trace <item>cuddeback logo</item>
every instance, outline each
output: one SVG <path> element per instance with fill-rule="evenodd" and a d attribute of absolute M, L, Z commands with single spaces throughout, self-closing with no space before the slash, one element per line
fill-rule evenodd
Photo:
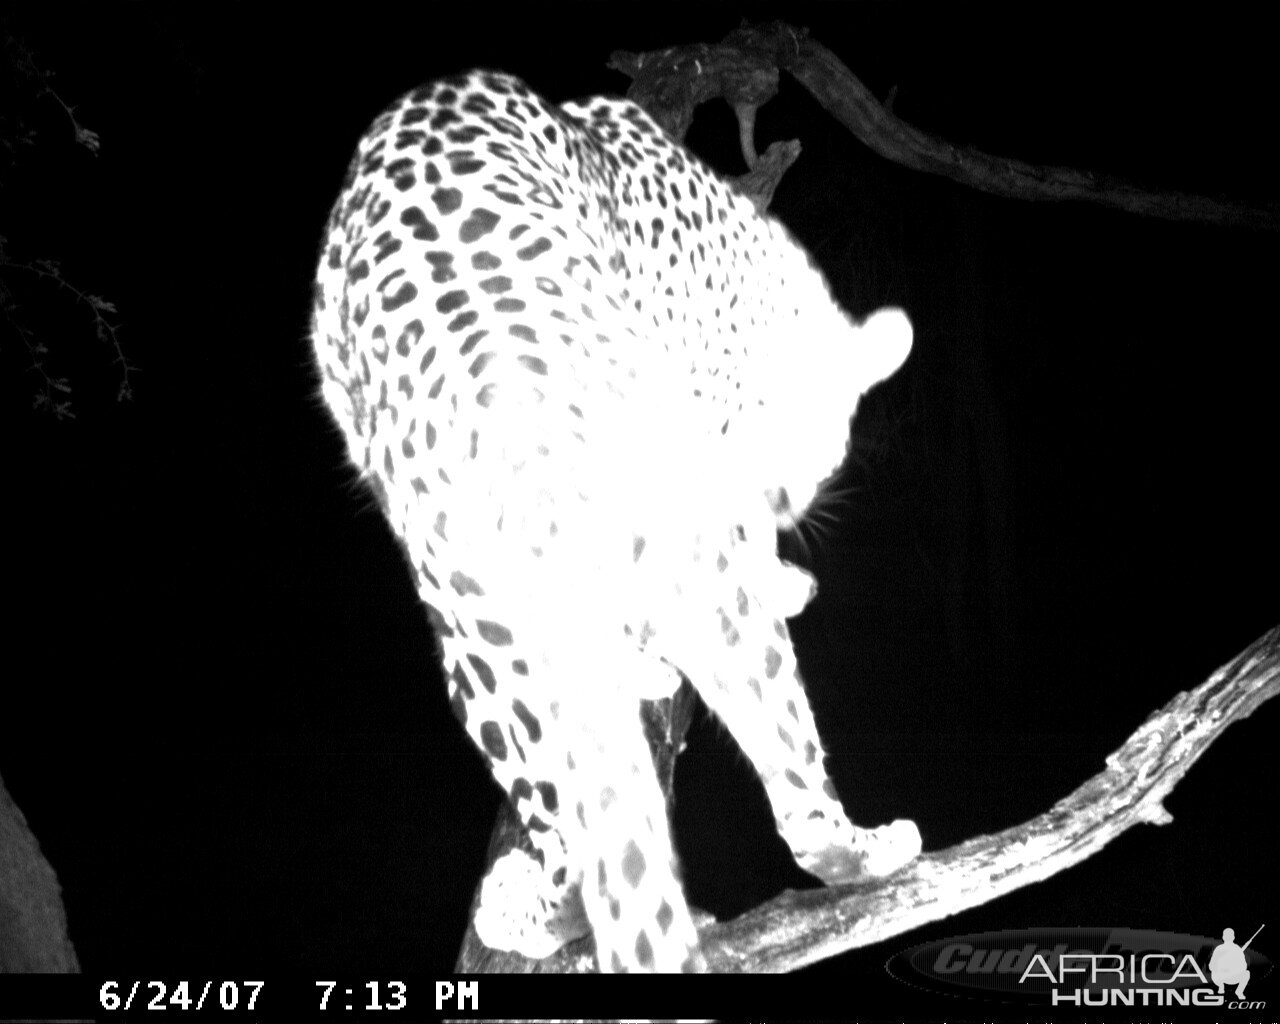
<path fill-rule="evenodd" d="M 1266 1000 L 1247 1000 L 1246 991 L 1271 972 L 1271 961 L 1251 945 L 1263 928 L 1259 927 L 1243 945 L 1236 944 L 1234 929 L 1225 928 L 1220 939 L 1179 933 L 1122 929 L 1038 929 L 982 933 L 933 941 L 896 954 L 885 967 L 898 981 L 937 992 L 1003 1001 L 1078 1007 L 1139 1007 L 1190 1006 L 1256 1010 L 1266 1008 Z"/>

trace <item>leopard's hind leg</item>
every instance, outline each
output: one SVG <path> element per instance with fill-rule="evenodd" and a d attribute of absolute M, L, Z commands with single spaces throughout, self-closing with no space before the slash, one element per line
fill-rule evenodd
<path fill-rule="evenodd" d="M 450 581 L 458 585 L 450 620 L 438 621 L 453 706 L 528 830 L 529 848 L 502 857 L 485 882 L 474 924 L 484 944 L 541 959 L 583 931 L 576 889 L 594 934 L 600 968 L 606 971 L 697 971 L 704 967 L 690 913 L 679 884 L 666 811 L 640 717 L 640 698 L 670 695 L 679 677 L 671 668 L 628 636 L 605 587 L 584 568 L 570 577 L 582 585 L 567 588 L 557 577 L 565 558 L 550 561 L 508 545 L 493 571 Z"/>

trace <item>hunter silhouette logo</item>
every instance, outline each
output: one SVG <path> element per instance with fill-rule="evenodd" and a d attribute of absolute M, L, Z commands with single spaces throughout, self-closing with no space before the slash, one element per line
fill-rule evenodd
<path fill-rule="evenodd" d="M 1251 976 L 1246 964 L 1244 952 L 1265 926 L 1263 923 L 1243 946 L 1237 946 L 1234 941 L 1235 936 L 1233 928 L 1225 928 L 1222 934 L 1224 940 L 1214 951 L 1211 957 L 1209 967 L 1212 980 L 1221 996 L 1227 985 L 1236 985 L 1236 999 L 1243 999 L 1245 988 Z"/>

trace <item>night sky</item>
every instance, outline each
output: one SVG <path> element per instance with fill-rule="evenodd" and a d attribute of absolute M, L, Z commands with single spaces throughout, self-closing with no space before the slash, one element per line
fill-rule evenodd
<path fill-rule="evenodd" d="M 18 13 L 11 23 L 102 149 L 88 155 L 49 100 L 14 103 L 40 140 L 4 170 L 0 223 L 10 258 L 55 257 L 78 287 L 114 302 L 134 398 L 117 404 L 118 368 L 70 297 L 0 272 L 72 389 L 74 421 L 30 409 L 38 384 L 19 342 L 0 325 L 0 388 L 7 431 L 6 676 L 0 719 L 0 773 L 62 881 L 73 941 L 85 971 L 447 972 L 452 966 L 500 794 L 449 712 L 430 634 L 401 555 L 369 496 L 352 488 L 339 435 L 317 400 L 309 349 L 310 287 L 323 225 L 360 132 L 402 90 L 473 65 L 513 71 L 551 100 L 625 91 L 627 80 L 604 67 L 610 53 L 721 39 L 744 16 L 806 26 L 905 121 L 961 146 L 1193 192 L 1275 201 L 1273 36 L 1237 18 L 1181 24 L 1078 10 L 1033 16 L 880 5 L 498 7 L 470 2 L 455 16 L 442 3 L 293 18 L 239 6 L 101 5 L 73 15 Z M 993 197 L 872 156 L 785 75 L 780 96 L 759 112 L 759 143 L 798 137 L 804 148 L 772 206 L 814 255 L 851 312 L 901 304 L 916 326 L 908 365 L 864 403 L 841 521 L 811 552 L 822 592 L 793 629 L 833 776 L 851 816 L 865 824 L 911 816 L 931 851 L 1029 819 L 1090 777 L 1146 716 L 1280 622 L 1277 478 L 1277 235 L 1158 221 L 1081 204 L 1035 204 Z M 1269 706 L 1225 735 L 1167 801 L 1173 825 L 1136 829 L 1083 865 L 993 903 L 806 972 L 859 981 L 867 999 L 903 994 L 881 966 L 897 950 L 949 934 L 1038 925 L 1123 925 L 1211 935 L 1280 921 L 1268 826 L 1275 806 L 1277 709 Z M 690 901 L 729 917 L 807 879 L 774 834 L 763 794 L 725 733 L 703 717 L 678 768 L 676 830 Z M 700 109 L 688 143 L 727 174 L 742 173 L 731 112 L 719 102 Z"/>

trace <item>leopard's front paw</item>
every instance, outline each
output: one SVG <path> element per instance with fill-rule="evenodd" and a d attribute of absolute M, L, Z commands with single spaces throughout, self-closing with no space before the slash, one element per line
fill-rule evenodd
<path fill-rule="evenodd" d="M 829 847 L 802 859 L 801 866 L 829 885 L 846 883 L 867 877 L 882 877 L 891 874 L 914 860 L 922 851 L 922 840 L 915 822 L 899 819 L 887 825 L 874 829 L 855 828 L 850 844 Z"/>
<path fill-rule="evenodd" d="M 862 838 L 867 852 L 864 869 L 867 874 L 878 877 L 889 875 L 914 860 L 922 852 L 922 838 L 915 822 L 905 819 L 898 819 L 877 829 L 865 830 Z"/>

